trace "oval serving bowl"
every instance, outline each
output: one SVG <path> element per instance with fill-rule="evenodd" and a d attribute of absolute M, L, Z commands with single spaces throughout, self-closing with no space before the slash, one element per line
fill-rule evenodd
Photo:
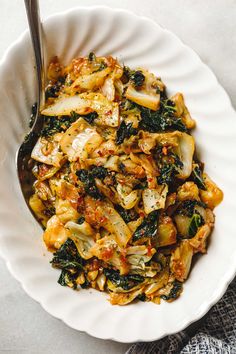
<path fill-rule="evenodd" d="M 41 236 L 42 231 L 26 206 L 20 190 L 16 171 L 15 154 L 27 130 L 31 106 L 36 100 L 36 89 L 33 54 L 28 33 L 23 34 L 18 41 L 11 46 L 1 62 L 0 71 L 0 139 L 1 143 L 0 156 L 1 173 L 0 178 L 0 252 L 13 276 L 20 281 L 24 289 L 31 297 L 40 302 L 44 309 L 73 328 L 84 331 L 98 338 L 111 339 L 122 342 L 149 341 L 180 331 L 203 316 L 220 298 L 235 275 L 236 265 L 236 240 L 233 222 L 236 200 L 231 197 L 236 194 L 234 179 L 236 171 L 236 114 L 231 106 L 229 98 L 212 73 L 193 51 L 186 46 L 174 35 L 147 18 L 139 17 L 127 11 L 99 7 L 97 8 L 78 8 L 50 17 L 44 24 L 47 57 L 58 56 L 65 65 L 76 56 L 85 56 L 92 50 L 98 55 L 113 55 L 130 67 L 143 66 L 162 78 L 167 87 L 169 94 L 179 91 L 184 93 L 187 105 L 197 124 L 194 134 L 201 159 L 206 163 L 206 170 L 217 184 L 223 189 L 225 196 L 221 205 L 215 209 L 216 221 L 207 254 L 198 258 L 194 265 L 189 278 L 184 285 L 184 292 L 178 300 L 170 304 L 163 302 L 159 306 L 152 303 L 142 303 L 132 304 L 125 307 L 112 306 L 106 299 L 106 295 L 92 290 L 73 291 L 57 284 L 59 272 L 49 266 L 49 261 L 52 256 L 44 247 Z"/>

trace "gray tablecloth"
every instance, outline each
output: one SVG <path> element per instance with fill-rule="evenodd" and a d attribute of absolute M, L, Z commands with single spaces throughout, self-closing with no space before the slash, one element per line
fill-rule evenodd
<path fill-rule="evenodd" d="M 126 354 L 206 354 L 236 354 L 236 277 L 229 287 L 226 293 L 223 297 L 210 311 L 203 319 L 186 330 L 174 335 L 168 336 L 158 341 L 147 343 L 137 343 L 132 345 Z"/>

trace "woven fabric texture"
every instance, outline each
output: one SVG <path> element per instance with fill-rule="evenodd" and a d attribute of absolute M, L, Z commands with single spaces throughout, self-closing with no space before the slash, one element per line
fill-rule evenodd
<path fill-rule="evenodd" d="M 226 293 L 223 297 L 208 313 L 204 318 L 185 330 L 176 334 L 168 336 L 158 341 L 147 343 L 136 343 L 132 345 L 126 353 L 127 354 L 236 354 L 236 277 L 230 285 Z"/>

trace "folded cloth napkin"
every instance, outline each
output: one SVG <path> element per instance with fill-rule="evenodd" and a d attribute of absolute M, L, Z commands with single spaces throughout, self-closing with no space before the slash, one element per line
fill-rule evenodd
<path fill-rule="evenodd" d="M 158 341 L 147 343 L 136 343 L 132 345 L 126 353 L 127 354 L 229 354 L 236 354 L 236 277 L 229 287 L 226 293 L 223 297 L 199 323 L 196 330 L 196 325 L 189 328 L 176 334 L 168 336 Z"/>

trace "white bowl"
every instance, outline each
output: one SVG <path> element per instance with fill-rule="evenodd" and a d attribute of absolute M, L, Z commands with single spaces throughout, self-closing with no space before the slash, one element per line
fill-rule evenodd
<path fill-rule="evenodd" d="M 152 303 L 139 303 L 124 307 L 112 306 L 107 300 L 105 294 L 90 290 L 73 291 L 57 284 L 59 272 L 48 265 L 52 255 L 46 251 L 41 238 L 42 231 L 27 208 L 22 197 L 16 173 L 15 154 L 27 130 L 31 106 L 36 100 L 34 60 L 28 33 L 24 34 L 8 51 L 1 63 L 0 72 L 0 167 L 0 251 L 14 277 L 19 280 L 27 293 L 41 304 L 45 310 L 75 329 L 84 331 L 96 337 L 124 342 L 145 341 L 154 340 L 179 331 L 200 318 L 218 301 L 235 275 L 236 265 L 236 243 L 234 219 L 236 199 L 236 190 L 234 181 L 236 173 L 236 115 L 225 92 L 213 74 L 192 50 L 187 47 L 174 35 L 150 20 L 122 10 L 103 8 L 74 9 L 51 17 L 44 23 L 48 58 L 56 54 L 66 63 L 78 55 L 86 55 L 93 50 L 99 55 L 112 55 L 131 67 L 143 66 L 161 76 L 171 94 L 177 91 L 183 92 L 192 115 L 197 121 L 197 128 L 194 133 L 201 157 L 206 164 L 206 170 L 223 190 L 225 195 L 223 203 L 216 209 L 216 223 L 207 254 L 198 258 L 184 287 L 184 292 L 178 300 L 170 304 L 164 302 L 159 306 Z"/>

